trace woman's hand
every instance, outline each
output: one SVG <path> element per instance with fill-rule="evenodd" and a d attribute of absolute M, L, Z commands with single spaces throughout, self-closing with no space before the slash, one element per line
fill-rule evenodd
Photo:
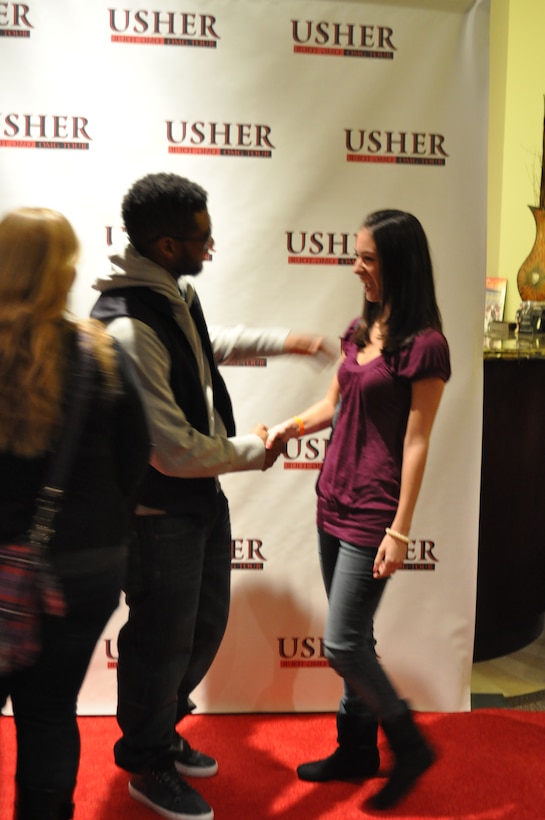
<path fill-rule="evenodd" d="M 337 377 L 335 373 L 325 397 L 296 416 L 291 417 L 275 425 L 270 428 L 266 445 L 267 449 L 271 448 L 279 441 L 286 443 L 290 438 L 297 438 L 329 427 L 333 418 L 340 393 Z"/>
<path fill-rule="evenodd" d="M 266 444 L 266 449 L 272 449 L 281 444 L 285 444 L 290 438 L 296 437 L 299 431 L 298 424 L 291 418 L 269 428 Z"/>
<path fill-rule="evenodd" d="M 377 552 L 373 568 L 373 576 L 376 578 L 385 578 L 390 576 L 398 569 L 402 568 L 404 562 L 407 556 L 408 545 L 389 535 L 385 535 L 381 543 Z"/>

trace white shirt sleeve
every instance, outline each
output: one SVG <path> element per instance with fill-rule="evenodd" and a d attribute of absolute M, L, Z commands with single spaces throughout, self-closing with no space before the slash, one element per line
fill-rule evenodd
<path fill-rule="evenodd" d="M 206 435 L 193 428 L 176 402 L 169 382 L 170 360 L 168 352 L 153 330 L 144 323 L 128 317 L 120 317 L 110 322 L 107 328 L 108 332 L 117 339 L 131 360 L 147 416 L 152 442 L 151 464 L 164 475 L 186 478 L 193 477 L 215 477 L 224 473 L 262 469 L 265 457 L 265 447 L 258 435 L 251 434 L 229 438 L 221 435 Z"/>
<path fill-rule="evenodd" d="M 214 353 L 216 364 L 231 363 L 253 356 L 270 356 L 279 355 L 284 352 L 284 345 L 290 330 L 282 327 L 262 328 L 255 328 L 247 327 L 241 324 L 233 327 L 226 327 L 212 324 L 208 329 Z"/>

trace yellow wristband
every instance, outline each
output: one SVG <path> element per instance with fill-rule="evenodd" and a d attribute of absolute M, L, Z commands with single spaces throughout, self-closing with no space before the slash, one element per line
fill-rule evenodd
<path fill-rule="evenodd" d="M 385 529 L 386 534 L 395 539 L 402 542 L 402 543 L 409 544 L 411 539 L 409 537 L 391 529 L 387 526 Z"/>
<path fill-rule="evenodd" d="M 303 422 L 301 418 L 297 416 L 293 418 L 298 427 L 300 436 L 304 436 L 305 434 L 305 427 Z"/>

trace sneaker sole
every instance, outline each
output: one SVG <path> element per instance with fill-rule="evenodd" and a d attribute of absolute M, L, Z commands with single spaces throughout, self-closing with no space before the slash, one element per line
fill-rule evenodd
<path fill-rule="evenodd" d="M 146 806 L 152 810 L 157 814 L 169 820 L 213 820 L 215 814 L 211 808 L 209 812 L 197 814 L 191 814 L 171 811 L 160 806 L 148 798 L 143 793 L 139 791 L 129 782 L 128 788 L 129 794 L 132 798 Z"/>
<path fill-rule="evenodd" d="M 177 771 L 183 776 L 199 778 L 206 778 L 214 776 L 218 770 L 218 766 L 217 762 L 213 765 L 205 767 L 206 766 L 190 766 L 177 761 L 174 764 Z"/>

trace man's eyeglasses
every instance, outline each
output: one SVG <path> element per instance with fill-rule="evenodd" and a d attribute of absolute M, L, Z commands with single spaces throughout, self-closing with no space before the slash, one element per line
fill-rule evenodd
<path fill-rule="evenodd" d="M 205 233 L 200 235 L 189 235 L 181 236 L 168 234 L 170 238 L 182 241 L 194 242 L 200 244 L 205 251 L 211 250 L 213 249 L 214 241 L 210 230 Z"/>
<path fill-rule="evenodd" d="M 204 251 L 212 251 L 214 247 L 214 242 L 210 229 L 203 234 L 199 235 L 185 235 L 185 236 L 170 234 L 159 236 L 151 240 L 154 243 L 165 236 L 180 241 L 195 242 L 201 245 Z"/>

